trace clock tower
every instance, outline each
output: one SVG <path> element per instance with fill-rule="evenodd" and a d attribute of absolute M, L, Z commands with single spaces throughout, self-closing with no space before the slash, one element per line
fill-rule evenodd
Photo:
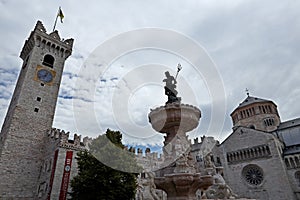
<path fill-rule="evenodd" d="M 62 40 L 57 31 L 48 34 L 42 23 L 38 21 L 34 29 L 25 43 L 20 55 L 23 62 L 19 76 L 1 132 L 0 137 L 0 199 L 38 199 L 38 183 L 42 169 L 48 132 L 51 130 L 55 111 L 59 88 L 61 81 L 65 60 L 71 55 L 73 43 L 73 39 Z"/>

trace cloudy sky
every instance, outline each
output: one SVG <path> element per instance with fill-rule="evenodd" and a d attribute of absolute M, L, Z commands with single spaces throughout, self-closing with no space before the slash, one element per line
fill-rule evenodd
<path fill-rule="evenodd" d="M 299 60 L 300 44 L 300 2 L 291 0 L 282 1 L 236 0 L 229 1 L 203 0 L 176 1 L 166 0 L 154 1 L 142 0 L 90 0 L 84 3 L 77 0 L 46 0 L 42 1 L 0 0 L 0 44 L 0 120 L 2 125 L 22 63 L 19 54 L 25 41 L 38 20 L 42 21 L 48 32 L 52 30 L 58 7 L 61 6 L 65 17 L 62 23 L 58 23 L 56 28 L 62 38 L 75 38 L 72 56 L 66 61 L 53 127 L 87 136 L 94 137 L 109 128 L 122 131 L 124 135 L 124 142 L 130 145 L 138 145 L 153 146 L 162 145 L 163 137 L 151 129 L 147 116 L 151 108 L 163 105 L 166 100 L 163 89 L 164 71 L 168 70 L 175 76 L 177 63 L 181 63 L 183 68 L 178 75 L 178 90 L 183 102 L 195 105 L 201 109 L 202 115 L 199 127 L 190 134 L 190 139 L 204 135 L 213 136 L 222 141 L 231 133 L 232 122 L 229 115 L 246 97 L 245 88 L 249 89 L 252 96 L 273 100 L 278 106 L 282 121 L 300 117 L 300 64 Z"/>

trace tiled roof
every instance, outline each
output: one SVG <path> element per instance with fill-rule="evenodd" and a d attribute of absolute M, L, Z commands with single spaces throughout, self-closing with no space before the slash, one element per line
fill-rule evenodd
<path fill-rule="evenodd" d="M 267 100 L 256 97 L 248 96 L 243 102 L 239 104 L 238 108 L 242 107 L 255 103 L 272 102 L 269 100 Z"/>
<path fill-rule="evenodd" d="M 263 99 L 256 97 L 251 96 L 247 96 L 247 98 L 241 103 L 239 105 L 232 113 L 233 113 L 238 109 L 254 103 L 262 103 L 269 102 L 273 103 L 273 102 L 269 100 Z"/>

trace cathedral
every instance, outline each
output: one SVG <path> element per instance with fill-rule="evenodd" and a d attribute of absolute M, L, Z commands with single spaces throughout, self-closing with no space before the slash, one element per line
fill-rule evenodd
<path fill-rule="evenodd" d="M 65 61 L 72 54 L 73 39 L 61 39 L 57 31 L 48 33 L 42 23 L 38 21 L 34 29 L 26 41 L 20 54 L 23 62 L 15 88 L 2 128 L 0 136 L 0 199 L 58 199 L 63 200 L 69 198 L 68 194 L 71 190 L 70 181 L 77 173 L 76 153 L 83 150 L 88 149 L 89 137 L 82 138 L 75 134 L 73 139 L 69 139 L 69 133 L 52 127 L 56 104 Z M 300 199 L 300 118 L 284 122 L 280 120 L 276 104 L 270 100 L 263 99 L 248 95 L 230 115 L 233 123 L 232 133 L 221 143 L 217 141 L 212 137 L 204 136 L 191 142 L 191 151 L 199 171 L 208 163 L 219 171 L 228 186 L 238 197 L 267 200 L 295 200 Z M 140 148 L 137 153 L 137 161 L 144 166 L 145 171 L 155 171 L 163 161 L 163 155 L 159 158 L 156 152 L 152 153 L 147 149 L 144 156 Z M 137 199 L 156 199 L 153 197 L 143 198 L 142 191 L 138 191 Z M 166 199 L 165 194 L 157 190 L 157 195 L 162 199 Z M 142 181 L 147 178 L 143 172 L 138 179 Z"/>

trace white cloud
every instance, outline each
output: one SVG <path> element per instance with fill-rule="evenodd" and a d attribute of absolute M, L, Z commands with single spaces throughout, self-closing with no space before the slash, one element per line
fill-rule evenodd
<path fill-rule="evenodd" d="M 0 1 L 1 12 L 0 17 L 0 73 L 0 103 L 1 113 L 0 117 L 3 121 L 8 104 L 21 64 L 21 60 L 18 56 L 24 43 L 38 19 L 42 20 L 47 30 L 51 32 L 58 6 L 62 6 L 65 17 L 63 24 L 58 23 L 57 28 L 62 38 L 74 37 L 75 41 L 73 53 L 66 62 L 56 112 L 54 127 L 60 128 L 85 135 L 95 136 L 107 128 L 118 129 L 126 129 L 115 123 L 118 113 L 112 109 L 113 94 L 120 94 L 128 92 L 130 97 L 119 102 L 130 107 L 124 112 L 129 113 L 129 119 L 125 118 L 119 119 L 121 123 L 133 123 L 126 130 L 127 135 L 123 140 L 131 144 L 162 144 L 162 136 L 154 132 L 147 123 L 147 115 L 150 107 L 154 107 L 164 103 L 166 99 L 163 93 L 162 73 L 149 70 L 146 74 L 136 71 L 139 67 L 152 64 L 156 65 L 167 66 L 175 71 L 178 62 L 182 63 L 183 69 L 180 73 L 178 91 L 184 102 L 192 103 L 201 108 L 202 112 L 202 117 L 198 131 L 191 134 L 191 137 L 202 135 L 214 135 L 219 139 L 223 139 L 230 133 L 231 123 L 229 115 L 234 108 L 246 97 L 244 91 L 246 87 L 250 89 L 251 95 L 274 100 L 277 104 L 283 121 L 300 116 L 299 66 L 298 55 L 300 48 L 300 15 L 299 10 L 300 2 L 290 0 L 284 1 L 260 1 L 256 0 L 230 1 L 172 1 L 168 0 L 158 1 L 145 0 L 105 1 L 92 0 L 86 3 L 74 0 L 57 2 L 49 0 L 41 2 L 37 0 L 23 1 Z M 227 105 L 226 110 L 227 115 L 222 133 L 207 133 L 212 111 L 212 101 L 206 78 L 194 72 L 191 65 L 181 57 L 166 52 L 155 50 L 136 51 L 123 55 L 112 63 L 102 77 L 98 77 L 94 70 L 109 63 L 98 62 L 93 66 L 89 65 L 89 78 L 80 74 L 86 60 L 91 52 L 102 43 L 110 38 L 123 32 L 146 27 L 154 27 L 173 30 L 181 33 L 194 40 L 203 46 L 216 64 L 225 88 Z M 145 125 L 143 134 L 150 136 L 147 140 L 129 136 L 129 132 L 136 132 L 135 126 L 141 127 Z M 150 86 L 140 84 L 152 76 L 158 80 Z M 95 116 L 95 120 L 87 120 L 91 115 Z M 187 48 L 174 42 L 173 46 L 179 45 L 182 49 Z M 84 83 L 78 87 L 79 79 Z M 96 88 L 86 87 L 95 84 Z M 121 84 L 125 87 L 120 91 Z M 87 107 L 92 110 L 86 111 Z"/>

